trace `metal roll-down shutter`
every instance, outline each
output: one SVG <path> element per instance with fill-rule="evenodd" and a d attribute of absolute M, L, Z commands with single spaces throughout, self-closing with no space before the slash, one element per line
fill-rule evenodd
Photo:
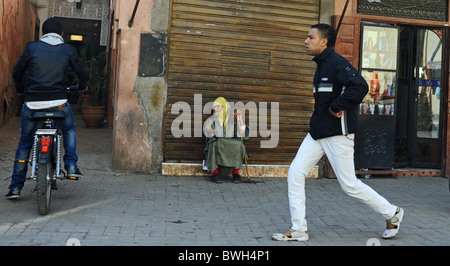
<path fill-rule="evenodd" d="M 288 163 L 292 161 L 301 142 L 309 130 L 309 119 L 313 109 L 312 80 L 316 66 L 311 57 L 305 53 L 304 42 L 312 24 L 318 23 L 319 11 L 319 0 L 293 0 L 283 1 L 271 0 L 173 0 L 169 38 L 168 73 L 168 91 L 163 134 L 164 162 L 201 162 L 204 158 L 205 139 L 194 135 L 194 119 L 201 119 L 201 125 L 211 114 L 204 114 L 200 117 L 194 117 L 194 95 L 202 95 L 201 109 L 207 103 L 220 96 L 224 97 L 230 102 L 255 103 L 259 110 L 260 103 L 267 103 L 268 115 L 267 128 L 275 133 L 275 128 L 271 128 L 271 103 L 279 103 L 279 142 L 275 148 L 261 148 L 261 141 L 268 140 L 276 136 L 262 137 L 260 133 L 262 120 L 250 124 L 250 129 L 256 129 L 258 134 L 245 143 L 250 157 L 249 163 L 257 164 L 278 163 Z M 185 102 L 191 107 L 191 135 L 186 137 L 175 137 L 172 131 L 172 125 L 179 113 L 172 114 L 172 109 L 177 102 Z M 246 123 L 250 123 L 247 111 Z"/>

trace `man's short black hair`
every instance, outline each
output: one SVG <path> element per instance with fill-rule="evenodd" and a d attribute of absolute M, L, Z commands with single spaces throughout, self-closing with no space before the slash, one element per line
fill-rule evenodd
<path fill-rule="evenodd" d="M 316 24 L 310 27 L 313 28 L 317 28 L 322 38 L 327 38 L 328 40 L 327 47 L 334 47 L 334 46 L 336 42 L 336 30 L 331 26 L 327 24 L 321 23 L 320 24 Z"/>
<path fill-rule="evenodd" d="M 50 33 L 55 33 L 61 35 L 63 31 L 62 26 L 62 24 L 55 18 L 48 18 L 43 24 L 42 30 L 44 35 Z"/>

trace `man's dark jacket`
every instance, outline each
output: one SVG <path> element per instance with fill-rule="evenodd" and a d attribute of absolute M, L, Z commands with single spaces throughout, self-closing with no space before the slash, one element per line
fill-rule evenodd
<path fill-rule="evenodd" d="M 27 44 L 22 55 L 13 69 L 12 76 L 15 83 L 17 93 L 25 93 L 25 101 L 45 101 L 67 99 L 68 75 L 69 68 L 73 69 L 80 81 L 79 86 L 81 90 L 85 89 L 90 77 L 89 71 L 82 62 L 75 49 L 71 46 L 65 44 L 51 45 L 41 41 L 33 42 Z M 28 71 L 25 85 L 23 77 L 26 71 Z"/>
<path fill-rule="evenodd" d="M 314 91 L 315 105 L 313 114 L 310 120 L 310 134 L 315 140 L 338 135 L 345 135 L 355 133 L 358 129 L 358 122 L 357 117 L 358 107 L 368 91 L 368 86 L 366 81 L 360 74 L 347 60 L 337 53 L 331 48 L 327 48 L 320 54 L 312 59 L 317 63 L 317 67 L 314 79 Z M 336 113 L 342 110 L 344 115 L 340 118 L 336 118 L 330 113 L 329 109 Z"/>

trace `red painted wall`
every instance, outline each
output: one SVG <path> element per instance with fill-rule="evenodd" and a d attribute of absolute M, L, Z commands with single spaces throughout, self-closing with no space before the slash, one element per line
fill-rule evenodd
<path fill-rule="evenodd" d="M 0 7 L 0 95 L 0 128 L 8 121 L 10 117 L 16 114 L 20 107 L 21 101 L 15 94 L 15 90 L 11 75 L 12 69 L 23 51 L 26 43 L 35 40 L 36 23 L 39 25 L 35 7 L 27 0 L 2 0 Z"/>

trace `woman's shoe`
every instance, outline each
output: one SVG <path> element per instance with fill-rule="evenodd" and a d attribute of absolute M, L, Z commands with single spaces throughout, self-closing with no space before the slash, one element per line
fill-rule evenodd
<path fill-rule="evenodd" d="M 241 176 L 238 174 L 233 174 L 233 183 L 241 183 Z"/>
<path fill-rule="evenodd" d="M 215 174 L 210 177 L 210 181 L 216 183 L 222 183 L 220 174 Z"/>

